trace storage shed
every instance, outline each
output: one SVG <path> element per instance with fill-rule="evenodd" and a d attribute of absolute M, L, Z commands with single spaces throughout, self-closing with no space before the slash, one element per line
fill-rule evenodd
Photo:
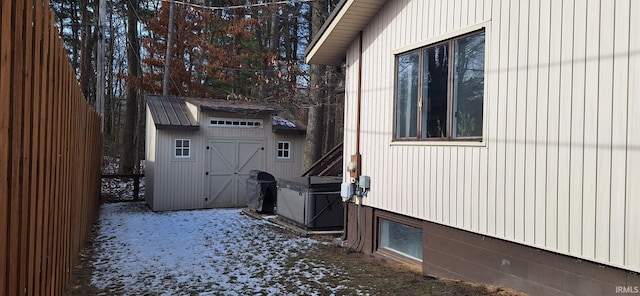
<path fill-rule="evenodd" d="M 276 104 L 252 102 L 243 100 L 221 100 L 147 95 L 146 152 L 145 172 L 146 176 L 146 202 L 153 211 L 247 206 L 245 184 L 251 170 L 259 170 L 268 172 L 278 178 L 295 177 L 301 175 L 306 126 Z"/>

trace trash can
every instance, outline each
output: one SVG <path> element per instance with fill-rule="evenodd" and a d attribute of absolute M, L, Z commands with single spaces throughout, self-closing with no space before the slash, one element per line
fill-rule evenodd
<path fill-rule="evenodd" d="M 269 173 L 257 170 L 251 170 L 246 184 L 247 202 L 247 206 L 258 213 L 273 213 L 276 203 L 277 194 L 276 185 L 276 181 L 273 175 L 269 174 Z"/>
<path fill-rule="evenodd" d="M 279 216 L 288 220 L 308 230 L 335 230 L 343 228 L 344 220 L 344 206 L 340 194 L 340 190 L 342 181 L 342 177 L 330 177 L 312 176 L 310 177 L 302 177 L 278 180 L 278 189 L 277 212 Z"/>

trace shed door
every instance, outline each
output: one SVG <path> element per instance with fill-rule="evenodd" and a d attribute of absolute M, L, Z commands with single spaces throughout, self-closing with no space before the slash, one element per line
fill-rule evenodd
<path fill-rule="evenodd" d="M 218 207 L 247 207 L 246 188 L 246 181 L 249 175 L 249 170 L 264 170 L 264 149 L 263 141 L 259 140 L 239 140 L 229 139 L 227 140 L 213 140 L 209 142 L 208 156 L 208 179 L 205 186 L 208 186 L 208 196 L 204 206 L 213 208 Z"/>

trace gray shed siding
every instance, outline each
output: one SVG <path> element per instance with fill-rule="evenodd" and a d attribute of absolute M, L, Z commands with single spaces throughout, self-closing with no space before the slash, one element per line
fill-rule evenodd
<path fill-rule="evenodd" d="M 206 155 L 206 146 L 213 140 L 261 140 L 265 146 L 262 169 L 272 174 L 277 178 L 283 178 L 299 176 L 302 171 L 302 159 L 304 151 L 304 135 L 286 135 L 276 134 L 271 131 L 271 117 L 267 115 L 248 116 L 223 112 L 202 112 L 194 105 L 187 103 L 187 109 L 192 112 L 197 112 L 194 116 L 199 123 L 199 131 L 156 130 L 152 121 L 147 116 L 147 158 L 146 162 L 147 188 L 147 202 L 153 211 L 160 211 L 186 209 L 196 209 L 208 207 L 205 201 L 209 194 L 208 181 L 206 174 L 209 159 Z M 264 124 L 261 128 L 243 128 L 213 127 L 209 126 L 209 117 L 262 119 Z M 191 139 L 191 157 L 187 159 L 178 159 L 173 156 L 174 139 Z M 292 142 L 292 157 L 289 161 L 276 159 L 277 144 L 280 140 Z"/>

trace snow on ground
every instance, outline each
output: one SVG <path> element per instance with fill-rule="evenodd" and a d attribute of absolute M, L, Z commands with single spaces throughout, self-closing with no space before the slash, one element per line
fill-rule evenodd
<path fill-rule="evenodd" d="M 341 272 L 325 266 L 319 266 L 308 260 L 299 260 L 293 263 L 287 262 L 287 258 L 309 251 L 312 245 L 322 243 L 313 239 L 294 236 L 286 232 L 275 231 L 265 225 L 269 222 L 248 217 L 238 209 L 218 209 L 154 213 L 143 203 L 116 203 L 103 205 L 100 210 L 99 229 L 94 242 L 97 247 L 92 284 L 109 295 L 272 295 L 315 295 L 340 292 L 343 286 L 331 287 L 322 282 L 324 277 L 344 276 Z M 317 292 L 317 286 L 308 283 L 318 283 L 325 289 Z"/>

